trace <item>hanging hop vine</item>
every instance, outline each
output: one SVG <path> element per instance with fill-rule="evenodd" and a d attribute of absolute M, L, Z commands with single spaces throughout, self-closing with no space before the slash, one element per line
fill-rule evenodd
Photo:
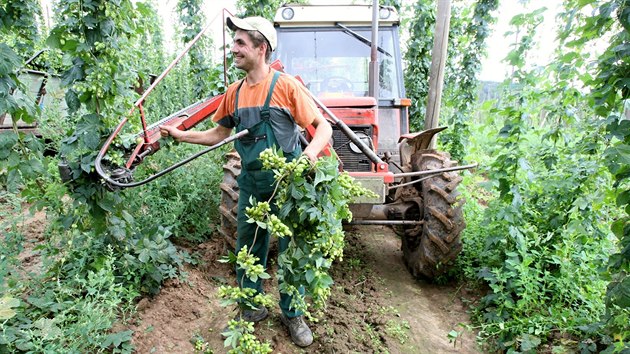
<path fill-rule="evenodd" d="M 279 210 L 278 215 L 265 213 L 262 218 L 249 214 L 250 221 L 268 229 L 273 237 L 291 237 L 288 249 L 279 258 L 278 278 L 281 292 L 292 295 L 293 301 L 291 306 L 305 313 L 314 320 L 309 311 L 309 304 L 305 301 L 306 297 L 312 298 L 313 308 L 319 310 L 324 308 L 333 282 L 328 271 L 334 260 L 342 258 L 344 245 L 343 220 L 351 220 L 352 216 L 348 206 L 354 197 L 374 194 L 355 183 L 353 178 L 345 172 L 340 173 L 336 156 L 324 157 L 313 163 L 305 156 L 289 162 L 275 150 L 268 149 L 259 154 L 265 170 L 273 170 L 276 178 L 275 202 Z M 304 296 L 298 290 L 304 287 Z M 267 202 L 259 202 L 255 205 L 263 205 Z"/>
<path fill-rule="evenodd" d="M 271 213 L 270 201 L 260 201 L 250 200 L 251 207 L 245 209 L 250 223 L 256 223 L 260 228 L 267 229 L 272 237 L 290 237 L 288 249 L 278 258 L 279 268 L 277 274 L 280 292 L 291 295 L 293 299 L 291 306 L 307 315 L 311 321 L 317 321 L 308 309 L 324 310 L 333 281 L 328 272 L 334 260 L 342 260 L 344 244 L 343 220 L 351 221 L 352 215 L 349 206 L 353 199 L 360 196 L 375 196 L 373 192 L 361 187 L 347 172 L 340 172 L 336 156 L 324 157 L 313 163 L 304 155 L 290 162 L 278 152 L 272 149 L 268 149 L 259 154 L 264 170 L 273 170 L 277 182 L 273 200 L 280 211 L 276 214 Z M 225 299 L 224 305 L 239 303 L 248 304 L 253 308 L 259 305 L 270 306 L 270 301 L 266 295 L 257 294 L 256 297 L 263 296 L 264 300 L 254 298 L 255 290 L 222 287 L 218 295 Z M 245 246 L 237 255 L 230 254 L 227 261 L 235 263 L 244 270 L 246 275 L 253 281 L 260 277 L 270 277 L 255 264 L 257 260 Z M 244 321 L 230 321 L 228 336 L 225 342 L 226 347 L 231 345 L 235 352 L 247 352 L 248 348 L 244 348 L 240 343 L 253 332 L 253 326 Z M 252 345 L 258 348 L 261 344 L 254 340 Z M 306 298 L 312 298 L 311 303 L 307 302 Z"/>

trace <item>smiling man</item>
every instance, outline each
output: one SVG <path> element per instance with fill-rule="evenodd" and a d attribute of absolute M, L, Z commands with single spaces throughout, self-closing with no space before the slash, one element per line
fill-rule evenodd
<path fill-rule="evenodd" d="M 261 17 L 236 18 L 229 17 L 226 24 L 234 33 L 231 51 L 234 58 L 234 65 L 247 73 L 245 78 L 230 85 L 213 119 L 218 125 L 206 131 L 182 131 L 170 126 L 161 126 L 162 136 L 170 136 L 179 141 L 207 145 L 213 145 L 228 137 L 234 128 L 238 132 L 248 128 L 249 134 L 235 142 L 235 147 L 241 158 L 242 172 L 238 178 L 239 190 L 236 253 L 245 246 L 260 259 L 259 263 L 266 267 L 269 244 L 269 235 L 266 229 L 257 229 L 257 225 L 248 223 L 245 208 L 250 207 L 249 199 L 252 195 L 256 201 L 271 201 L 275 182 L 273 171 L 262 170 L 262 163 L 259 158 L 260 152 L 270 147 L 281 149 L 289 162 L 304 153 L 311 161 L 316 161 L 319 154 L 328 142 L 332 134 L 332 129 L 302 85 L 293 77 L 274 70 L 270 67 L 271 54 L 277 44 L 276 30 L 269 21 Z M 281 320 L 288 327 L 293 343 L 304 348 L 313 342 L 312 332 L 303 320 L 303 314 L 290 307 L 291 297 L 280 293 Z M 268 316 L 268 310 L 262 307 L 256 310 L 241 309 L 237 317 L 252 322 L 259 322 Z M 238 285 L 262 292 L 262 279 L 252 283 L 244 274 L 243 270 L 236 267 Z M 312 125 L 316 128 L 313 138 L 303 151 L 299 140 L 300 129 Z M 289 238 L 278 239 L 279 254 L 288 248 Z"/>

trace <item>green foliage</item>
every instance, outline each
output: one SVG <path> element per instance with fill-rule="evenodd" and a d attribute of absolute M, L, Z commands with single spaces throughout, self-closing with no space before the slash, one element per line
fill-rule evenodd
<path fill-rule="evenodd" d="M 227 152 L 227 147 L 205 155 L 186 166 L 178 169 L 148 184 L 136 188 L 125 190 L 124 194 L 130 210 L 138 210 L 136 217 L 139 223 L 145 225 L 168 225 L 172 233 L 180 239 L 196 243 L 206 240 L 216 229 L 215 224 L 218 220 L 219 212 L 220 189 L 216 187 L 221 183 L 223 174 L 223 153 Z M 200 151 L 200 146 L 188 144 L 163 144 L 161 150 L 149 158 L 133 172 L 136 180 L 140 180 L 180 161 Z"/>
<path fill-rule="evenodd" d="M 25 283 L 19 282 L 7 293 L 16 296 L 22 291 L 29 294 L 16 303 L 15 299 L 7 304 L 16 312 L 9 319 L 5 319 L 0 336 L 0 349 L 4 352 L 126 352 L 130 351 L 131 331 L 107 333 L 120 313 L 128 312 L 129 308 L 125 305 L 138 294 L 122 286 L 116 281 L 114 268 L 115 259 L 111 248 L 104 250 L 105 257 L 97 270 L 89 271 L 83 276 L 65 280 L 61 292 L 57 282 L 46 281 L 44 277 L 37 279 L 37 284 L 27 288 Z"/>
<path fill-rule="evenodd" d="M 598 59 L 597 75 L 588 84 L 593 90 L 592 96 L 596 113 L 606 119 L 606 124 L 608 147 L 602 156 L 610 172 L 614 175 L 617 206 L 625 211 L 624 215 L 612 223 L 611 228 L 619 243 L 619 252 L 611 256 L 608 268 L 610 279 L 606 296 L 607 311 L 602 320 L 607 333 L 615 343 L 608 348 L 617 351 L 630 350 L 630 296 L 630 197 L 630 185 L 627 180 L 630 173 L 630 136 L 627 118 L 627 102 L 630 97 L 630 85 L 628 81 L 630 74 L 630 64 L 627 59 L 630 48 L 630 3 L 624 0 L 592 2 L 597 11 L 596 15 L 588 19 L 578 31 L 583 35 L 583 40 L 595 40 L 596 33 L 612 33 L 608 48 Z"/>
<path fill-rule="evenodd" d="M 404 58 L 408 64 L 405 70 L 404 82 L 407 95 L 411 100 L 412 104 L 409 109 L 410 125 L 410 131 L 420 131 L 424 129 L 424 118 L 426 114 L 426 98 L 428 97 L 429 83 L 429 77 L 431 62 L 431 54 L 433 43 L 433 37 L 436 12 L 434 1 L 424 0 L 419 0 L 406 11 L 412 11 L 415 15 L 409 26 L 409 30 L 410 38 Z"/>
<path fill-rule="evenodd" d="M 0 179 L 7 190 L 13 192 L 20 190 L 30 181 L 34 181 L 38 179 L 45 170 L 42 163 L 44 147 L 40 140 L 32 134 L 15 133 L 0 134 L 0 172 Z"/>
<path fill-rule="evenodd" d="M 191 80 L 194 84 L 193 90 L 195 98 L 200 99 L 206 96 L 208 91 L 207 84 L 210 73 L 210 66 L 207 57 L 211 44 L 211 38 L 207 35 L 201 37 L 195 45 L 189 50 L 189 73 Z M 204 27 L 205 18 L 201 10 L 202 0 L 179 0 L 177 6 L 180 21 L 182 25 L 182 39 L 184 43 L 190 42 Z"/>
<path fill-rule="evenodd" d="M 489 197 L 482 218 L 478 207 L 466 211 L 472 229 L 466 231 L 465 245 L 469 250 L 461 261 L 471 267 L 465 272 L 476 275 L 490 290 L 473 315 L 479 326 L 479 340 L 491 349 L 526 352 L 541 351 L 544 345 L 567 346 L 553 340 L 563 335 L 572 337 L 584 351 L 598 338 L 593 326 L 603 314 L 606 281 L 601 272 L 615 246 L 606 227 L 618 214 L 612 206 L 614 191 L 611 187 L 611 177 L 599 158 L 606 148 L 604 121 L 590 118 L 592 110 L 584 104 L 587 100 L 585 94 L 575 89 L 573 83 L 585 72 L 576 62 L 577 56 L 569 55 L 560 48 L 553 63 L 544 68 L 528 67 L 526 58 L 533 45 L 534 32 L 541 20 L 543 9 L 516 16 L 511 23 L 520 34 L 520 39 L 506 59 L 515 67 L 514 75 L 504 88 L 500 101 L 487 106 L 487 127 L 480 129 L 485 134 L 496 134 L 496 141 L 487 141 L 485 151 L 492 159 L 485 174 L 489 180 L 483 184 Z"/>
<path fill-rule="evenodd" d="M 485 42 L 491 31 L 490 26 L 497 20 L 491 14 L 497 10 L 499 0 L 481 0 L 476 2 L 472 15 L 466 11 L 467 7 L 455 7 L 451 16 L 451 29 L 449 33 L 448 66 L 445 81 L 442 116 L 440 125 L 448 125 L 449 129 L 440 134 L 440 145 L 449 152 L 454 160 L 459 160 L 463 159 L 470 134 L 469 127 L 473 118 L 474 106 L 477 96 L 478 81 L 476 77 L 481 69 L 481 61 L 485 54 Z"/>
<path fill-rule="evenodd" d="M 29 57 L 33 54 L 34 48 L 39 36 L 39 30 L 37 24 L 36 17 L 41 17 L 41 9 L 39 1 L 33 0 L 18 1 L 6 0 L 0 1 L 0 32 L 4 29 L 11 29 L 7 32 L 1 33 L 0 38 L 2 38 L 3 42 L 16 49 L 17 53 L 25 59 Z"/>
<path fill-rule="evenodd" d="M 144 29 L 140 31 L 140 38 L 138 43 L 143 54 L 143 60 L 138 64 L 142 65 L 137 69 L 142 82 L 142 88 L 146 89 L 150 83 L 149 75 L 159 75 L 165 68 L 166 64 L 166 60 L 164 52 L 164 48 L 162 28 L 162 21 L 159 17 L 156 7 L 153 0 L 145 2 L 137 2 L 136 5 L 139 17 L 143 19 L 143 23 Z"/>
<path fill-rule="evenodd" d="M 467 138 L 470 134 L 467 127 L 472 119 L 473 106 L 477 93 L 477 81 L 476 76 L 480 69 L 485 47 L 485 41 L 490 32 L 490 27 L 495 20 L 491 14 L 498 6 L 498 0 L 485 0 L 476 2 L 473 13 L 468 3 L 452 2 L 444 84 L 440 122 L 440 126 L 446 125 L 451 128 L 440 135 L 440 144 L 456 160 L 462 159 L 465 153 Z M 414 13 L 409 30 L 411 39 L 404 57 L 407 64 L 404 77 L 407 96 L 413 101 L 409 112 L 411 132 L 424 130 L 424 124 L 429 86 L 429 79 L 434 36 L 435 18 L 437 8 L 435 2 L 420 0 L 406 10 Z"/>
<path fill-rule="evenodd" d="M 237 0 L 237 8 L 243 13 L 238 15 L 241 17 L 258 16 L 271 20 L 274 18 L 276 10 L 281 6 L 284 2 L 280 0 Z"/>
<path fill-rule="evenodd" d="M 0 135 L 0 180 L 5 188 L 11 191 L 16 191 L 23 186 L 25 180 L 33 179 L 41 173 L 43 169 L 40 161 L 43 153 L 43 146 L 35 137 L 17 132 L 17 122 L 33 123 L 39 114 L 39 110 L 34 101 L 27 93 L 28 89 L 19 79 L 19 71 L 24 64 L 25 57 L 31 54 L 38 31 L 34 16 L 39 13 L 39 5 L 37 1 L 2 1 L 0 5 L 0 37 L 2 41 L 0 48 L 0 115 L 9 114 L 13 122 L 14 132 Z"/>
<path fill-rule="evenodd" d="M 141 55 L 134 44 L 143 28 L 136 26 L 136 12 L 129 1 L 80 3 L 62 1 L 59 5 L 60 22 L 51 32 L 48 43 L 62 50 L 64 54 L 64 62 L 74 64 L 62 74 L 62 82 L 67 85 L 66 102 L 74 124 L 63 141 L 60 151 L 72 173 L 72 181 L 69 186 L 73 202 L 72 212 L 61 216 L 60 223 L 66 227 L 73 226 L 85 233 L 84 246 L 96 242 L 115 248 L 115 254 L 124 265 L 121 269 L 132 269 L 136 271 L 135 276 L 145 291 L 156 292 L 163 278 L 176 276 L 172 265 L 181 261 L 168 238 L 171 232 L 158 228 L 145 228 L 137 224 L 132 214 L 127 211 L 121 194 L 109 192 L 101 182 L 94 170 L 94 160 L 104 138 L 108 135 L 113 124 L 126 114 L 135 95 L 132 89 L 138 80 L 132 66 Z M 102 258 L 99 251 L 105 247 L 98 247 L 88 257 Z M 61 268 L 71 274 L 75 269 Z"/>

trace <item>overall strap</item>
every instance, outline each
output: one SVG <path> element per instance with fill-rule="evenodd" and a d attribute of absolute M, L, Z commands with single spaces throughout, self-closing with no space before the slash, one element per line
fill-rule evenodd
<path fill-rule="evenodd" d="M 279 71 L 275 71 L 272 81 L 270 85 L 269 91 L 267 96 L 263 107 L 261 111 L 261 119 L 264 120 L 268 120 L 270 116 L 269 105 L 276 83 L 281 73 Z"/>
<path fill-rule="evenodd" d="M 238 122 L 238 102 L 240 90 L 245 80 L 246 79 L 242 79 L 236 91 L 235 98 L 235 107 L 233 117 L 237 124 L 240 124 L 240 122 Z"/>

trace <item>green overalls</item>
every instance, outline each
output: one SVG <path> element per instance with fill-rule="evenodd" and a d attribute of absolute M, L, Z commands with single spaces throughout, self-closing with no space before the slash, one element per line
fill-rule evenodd
<path fill-rule="evenodd" d="M 239 93 L 244 80 L 240 84 L 236 92 L 234 118 L 237 133 L 248 128 L 249 134 L 235 142 L 235 147 L 241 158 L 242 171 L 237 180 L 240 189 L 238 203 L 236 253 L 245 245 L 250 249 L 252 254 L 259 258 L 259 263 L 266 267 L 270 236 L 266 229 L 258 228 L 255 223 L 248 223 L 245 208 L 251 206 L 249 202 L 251 195 L 258 201 L 270 201 L 272 212 L 277 213 L 277 209 L 270 199 L 276 186 L 273 171 L 262 170 L 262 163 L 258 157 L 263 150 L 272 147 L 279 149 L 279 145 L 277 141 L 270 122 L 270 112 L 269 105 L 275 85 L 281 72 L 275 72 L 263 107 L 260 111 L 260 121 L 251 127 L 244 127 L 239 117 L 238 106 Z M 263 292 L 261 278 L 256 282 L 252 282 L 244 275 L 244 271 L 236 266 L 237 280 L 240 286 L 256 289 L 259 293 Z M 291 297 L 281 292 L 280 297 L 280 306 L 284 314 L 288 317 L 295 317 L 302 314 L 290 309 Z M 302 150 L 299 144 L 293 152 L 283 154 L 289 162 L 301 154 Z M 278 240 L 278 246 L 280 254 L 286 250 L 290 241 L 287 236 Z"/>

